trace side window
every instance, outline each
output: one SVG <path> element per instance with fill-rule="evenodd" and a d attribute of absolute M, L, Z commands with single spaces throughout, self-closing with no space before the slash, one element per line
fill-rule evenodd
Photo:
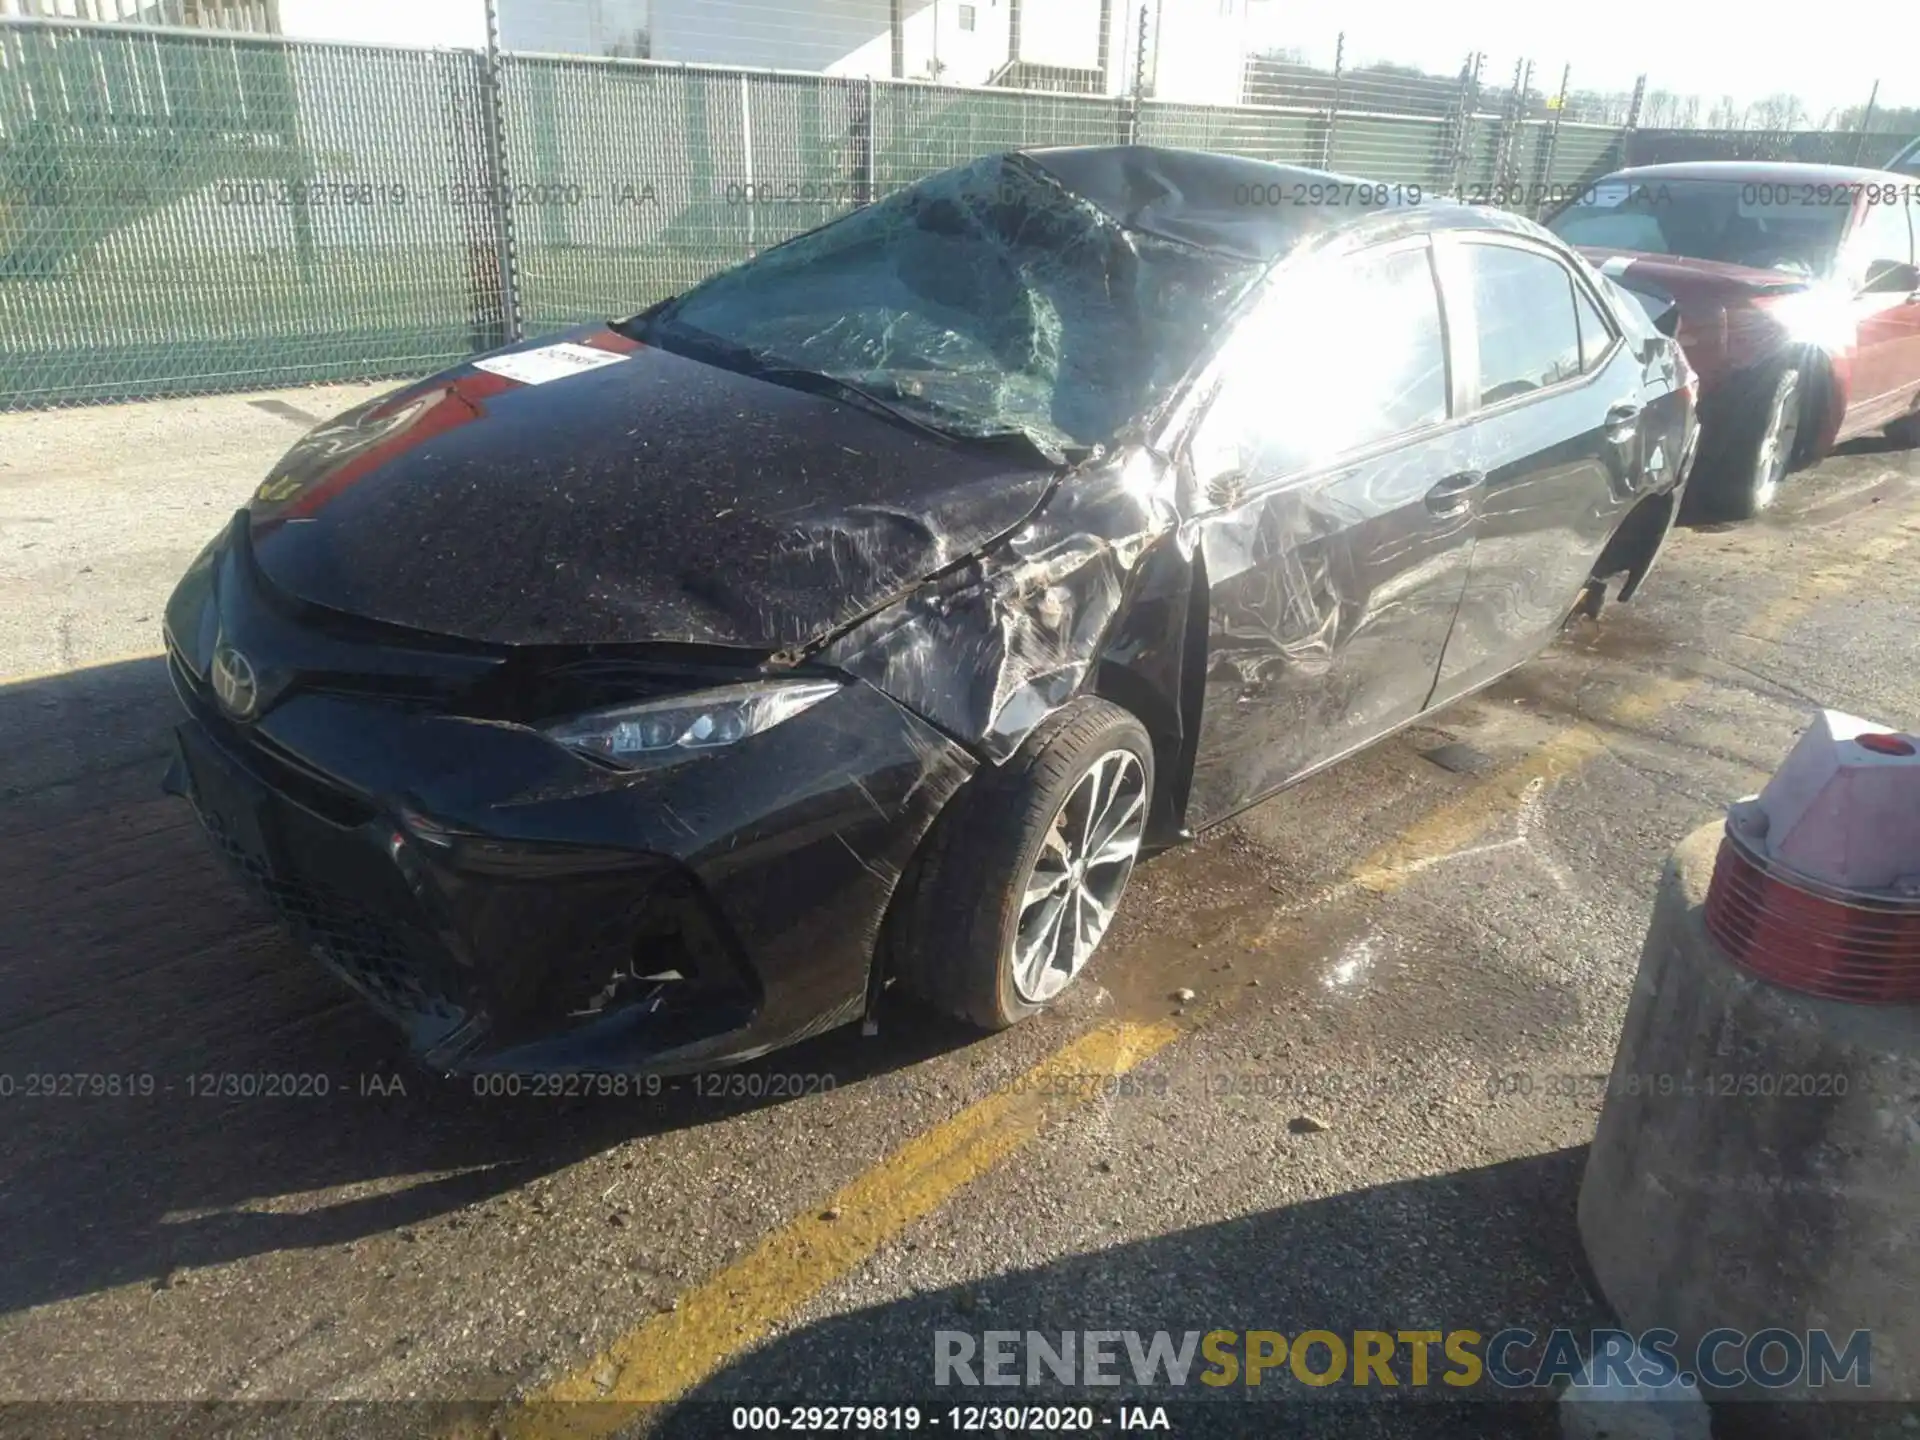
<path fill-rule="evenodd" d="M 1591 373 L 1598 367 L 1613 341 L 1614 334 L 1585 291 L 1576 282 L 1573 292 L 1580 346 L 1580 363 L 1582 373 Z"/>
<path fill-rule="evenodd" d="M 1443 421 L 1448 415 L 1448 374 L 1438 292 L 1425 245 L 1337 259 L 1277 278 L 1258 308 L 1242 322 L 1223 354 L 1223 381 L 1196 435 L 1192 455 L 1203 480 L 1233 471 L 1259 482 L 1316 466 L 1356 449 Z"/>
<path fill-rule="evenodd" d="M 1474 298 L 1474 321 L 1478 338 L 1480 373 L 1480 404 L 1492 405 L 1582 374 L 1581 331 L 1575 314 L 1573 280 L 1564 266 L 1548 255 L 1505 245 L 1470 243 L 1463 247 Z"/>
<path fill-rule="evenodd" d="M 1876 262 L 1906 264 L 1913 264 L 1914 246 L 1908 207 L 1902 195 L 1891 200 L 1870 199 L 1863 216 L 1848 246 L 1849 259 L 1846 268 L 1846 278 L 1856 290 L 1868 283 Z"/>

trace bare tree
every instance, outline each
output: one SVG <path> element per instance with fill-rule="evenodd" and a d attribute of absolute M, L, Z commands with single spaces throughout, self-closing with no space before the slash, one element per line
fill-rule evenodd
<path fill-rule="evenodd" d="M 1776 92 L 1756 102 L 1752 107 L 1753 121 L 1756 128 L 1775 131 L 1791 130 L 1802 126 L 1807 118 L 1804 104 L 1798 96 L 1787 92 Z"/>

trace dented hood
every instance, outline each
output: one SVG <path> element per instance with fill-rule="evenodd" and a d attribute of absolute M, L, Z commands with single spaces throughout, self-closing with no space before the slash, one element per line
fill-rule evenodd
<path fill-rule="evenodd" d="M 773 650 L 817 641 L 1020 524 L 1044 495 L 1054 471 L 1009 451 L 946 441 L 837 402 L 641 345 L 605 327 L 590 327 L 451 370 L 351 412 L 309 434 L 272 472 L 249 506 L 252 549 L 267 579 L 303 601 L 401 626 L 479 641 L 516 644 L 626 643 L 662 640 Z"/>

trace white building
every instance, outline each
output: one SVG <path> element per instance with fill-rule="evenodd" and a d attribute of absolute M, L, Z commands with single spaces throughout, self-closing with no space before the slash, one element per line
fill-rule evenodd
<path fill-rule="evenodd" d="M 1143 29 L 1148 37 L 1145 79 L 1159 98 L 1205 103 L 1236 102 L 1246 53 L 1247 6 L 1259 0 L 650 0 L 652 55 L 658 59 L 819 71 L 838 75 L 932 79 L 961 85 L 1026 84 L 1119 95 L 1133 88 Z M 507 7 L 542 15 L 550 25 L 564 8 L 622 3 L 626 0 L 501 0 L 505 32 Z"/>
<path fill-rule="evenodd" d="M 1030 86 L 1119 95 L 1131 90 L 1139 63 L 1142 15 L 1148 40 L 1144 76 L 1154 97 L 1196 103 L 1236 103 L 1246 54 L 1247 7 L 1261 0 L 497 0 L 501 43 L 507 50 L 564 54 L 645 56 L 657 60 L 818 72 L 845 76 L 937 80 L 949 84 Z M 477 47 L 485 43 L 484 0 L 276 0 L 280 29 L 289 36 L 421 46 Z"/>

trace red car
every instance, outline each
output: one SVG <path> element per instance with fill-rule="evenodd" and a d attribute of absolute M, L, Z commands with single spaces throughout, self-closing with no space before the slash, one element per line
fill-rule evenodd
<path fill-rule="evenodd" d="M 1770 506 L 1786 473 L 1821 459 L 1839 442 L 1883 428 L 1901 444 L 1920 442 L 1920 177 L 1877 170 L 1815 164 L 1700 162 L 1656 165 L 1618 171 L 1593 184 L 1546 223 L 1606 275 L 1654 302 L 1678 305 L 1678 338 L 1701 381 L 1702 444 L 1690 489 L 1690 508 L 1715 518 L 1747 518 Z"/>

